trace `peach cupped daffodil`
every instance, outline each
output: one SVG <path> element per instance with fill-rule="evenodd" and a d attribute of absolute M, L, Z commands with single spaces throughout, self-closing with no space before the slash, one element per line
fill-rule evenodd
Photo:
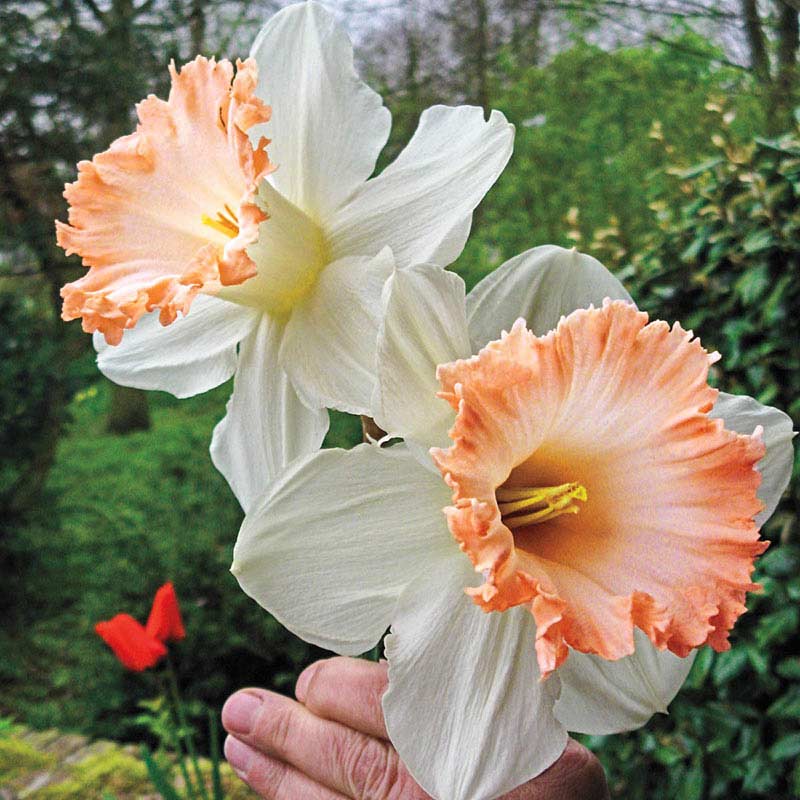
<path fill-rule="evenodd" d="M 647 321 L 619 282 L 594 259 L 555 247 L 539 247 L 511 260 L 487 277 L 465 299 L 463 282 L 456 275 L 423 265 L 396 270 L 385 288 L 373 411 L 377 424 L 404 443 L 323 451 L 293 463 L 246 516 L 235 550 L 233 570 L 244 590 L 304 639 L 341 653 L 358 653 L 374 645 L 388 627 L 389 688 L 383 702 L 389 736 L 414 777 L 435 799 L 488 800 L 540 773 L 562 753 L 568 732 L 609 733 L 641 726 L 654 712 L 664 712 L 683 682 L 698 646 L 727 649 L 729 631 L 744 607 L 755 556 L 765 548 L 757 529 L 774 509 L 792 471 L 792 424 L 786 415 L 749 398 L 720 394 L 707 383 L 712 356 L 681 325 Z"/>
<path fill-rule="evenodd" d="M 68 253 L 78 253 L 90 271 L 63 289 L 65 319 L 82 318 L 84 329 L 94 333 L 100 369 L 115 382 L 133 387 L 166 390 L 182 398 L 205 391 L 235 375 L 233 396 L 212 441 L 212 456 L 246 509 L 272 476 L 295 457 L 318 448 L 328 427 L 326 407 L 367 413 L 374 382 L 375 345 L 382 287 L 394 268 L 422 261 L 445 266 L 461 252 L 469 230 L 472 212 L 503 169 L 512 151 L 513 128 L 498 111 L 485 120 L 482 108 L 435 106 L 422 113 L 417 131 L 395 162 L 371 178 L 390 129 L 390 115 L 378 95 L 355 74 L 352 45 L 329 12 L 316 2 L 304 2 L 279 11 L 261 30 L 246 61 L 237 64 L 200 57 L 178 70 L 171 66 L 172 87 L 166 101 L 150 96 L 139 104 L 137 131 L 114 142 L 107 151 L 79 164 L 79 179 L 66 188 L 70 222 L 58 224 L 58 240 Z"/>

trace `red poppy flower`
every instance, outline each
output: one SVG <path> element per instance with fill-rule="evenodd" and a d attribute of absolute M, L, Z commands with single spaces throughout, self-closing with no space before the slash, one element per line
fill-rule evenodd
<path fill-rule="evenodd" d="M 96 624 L 95 631 L 109 646 L 123 666 L 135 671 L 142 671 L 153 666 L 167 653 L 167 649 L 163 643 L 151 636 L 139 622 L 129 615 L 124 613 L 117 615 L 108 621 L 102 621 Z"/>
<path fill-rule="evenodd" d="M 146 626 L 147 633 L 156 639 L 162 642 L 182 640 L 186 635 L 180 612 L 177 597 L 172 583 L 168 582 L 157 590 Z"/>
<path fill-rule="evenodd" d="M 156 593 L 146 627 L 127 614 L 118 614 L 109 621 L 102 621 L 96 624 L 95 631 L 109 646 L 123 666 L 135 671 L 142 671 L 154 666 L 159 660 L 167 654 L 166 642 L 171 640 L 176 641 L 185 638 L 185 631 L 180 613 L 177 597 L 172 582 L 167 582 Z"/>

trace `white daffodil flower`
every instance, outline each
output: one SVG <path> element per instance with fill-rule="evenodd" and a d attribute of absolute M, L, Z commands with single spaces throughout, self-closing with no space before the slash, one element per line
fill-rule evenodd
<path fill-rule="evenodd" d="M 369 411 L 381 290 L 393 269 L 424 261 L 446 266 L 462 251 L 471 223 L 471 213 L 505 167 L 513 146 L 513 128 L 498 111 L 485 120 L 482 108 L 435 106 L 422 113 L 416 133 L 394 163 L 371 178 L 390 129 L 390 113 L 354 70 L 352 44 L 331 15 L 315 1 L 289 6 L 268 21 L 254 43 L 249 60 L 236 64 L 199 57 L 179 71 L 171 66 L 172 86 L 167 102 L 151 96 L 139 104 L 137 132 L 113 142 L 109 150 L 79 165 L 79 179 L 64 192 L 70 203 L 69 224 L 57 223 L 59 243 L 70 253 L 80 253 L 90 272 L 64 288 L 64 319 L 82 318 L 85 331 L 94 332 L 100 370 L 118 384 L 188 396 L 210 389 L 235 375 L 234 391 L 225 418 L 215 430 L 211 455 L 246 510 L 268 480 L 293 458 L 318 448 L 329 425 L 325 406 L 356 413 Z"/>
<path fill-rule="evenodd" d="M 511 260 L 479 284 L 465 301 L 463 281 L 451 273 L 423 266 L 399 269 L 386 285 L 374 416 L 384 429 L 407 440 L 404 444 L 323 451 L 292 464 L 246 517 L 235 549 L 233 570 L 244 590 L 302 638 L 342 654 L 356 654 L 374 645 L 388 627 L 389 690 L 382 701 L 389 735 L 410 772 L 426 791 L 440 800 L 490 800 L 544 771 L 564 749 L 567 732 L 612 733 L 641 726 L 654 712 L 664 712 L 688 674 L 696 646 L 726 649 L 728 632 L 743 607 L 754 556 L 763 550 L 757 527 L 774 509 L 792 471 L 792 425 L 787 415 L 747 398 L 719 395 L 705 381 L 712 357 L 681 326 L 647 322 L 619 282 L 594 259 L 555 247 L 539 247 Z"/>

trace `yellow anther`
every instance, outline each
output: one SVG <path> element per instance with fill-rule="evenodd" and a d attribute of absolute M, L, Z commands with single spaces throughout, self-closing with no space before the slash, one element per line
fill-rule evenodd
<path fill-rule="evenodd" d="M 578 483 L 573 482 L 549 487 L 501 487 L 496 490 L 496 496 L 498 507 L 505 525 L 512 530 L 527 525 L 540 523 L 562 515 L 578 513 L 579 509 L 576 501 L 586 502 L 588 496 L 585 487 Z M 517 513 L 525 511 L 529 513 Z"/>
<path fill-rule="evenodd" d="M 238 220 L 235 213 L 226 203 L 222 212 L 218 212 L 215 219 L 203 214 L 201 216 L 201 221 L 206 225 L 231 238 L 236 237 L 239 233 Z"/>

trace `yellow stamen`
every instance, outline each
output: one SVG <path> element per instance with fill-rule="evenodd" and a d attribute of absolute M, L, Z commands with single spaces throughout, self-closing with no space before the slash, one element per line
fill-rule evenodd
<path fill-rule="evenodd" d="M 201 215 L 201 221 L 206 225 L 231 238 L 237 237 L 239 233 L 238 220 L 235 213 L 228 204 L 224 204 L 224 211 L 217 213 L 216 219 L 211 218 L 205 214 Z"/>
<path fill-rule="evenodd" d="M 580 508 L 575 501 L 585 502 L 588 496 L 585 487 L 578 483 L 573 482 L 557 486 L 545 487 L 501 487 L 496 490 L 496 497 L 503 522 L 510 530 L 531 524 L 537 524 L 565 514 L 577 514 Z M 529 511 L 529 513 L 519 514 L 520 511 Z"/>

